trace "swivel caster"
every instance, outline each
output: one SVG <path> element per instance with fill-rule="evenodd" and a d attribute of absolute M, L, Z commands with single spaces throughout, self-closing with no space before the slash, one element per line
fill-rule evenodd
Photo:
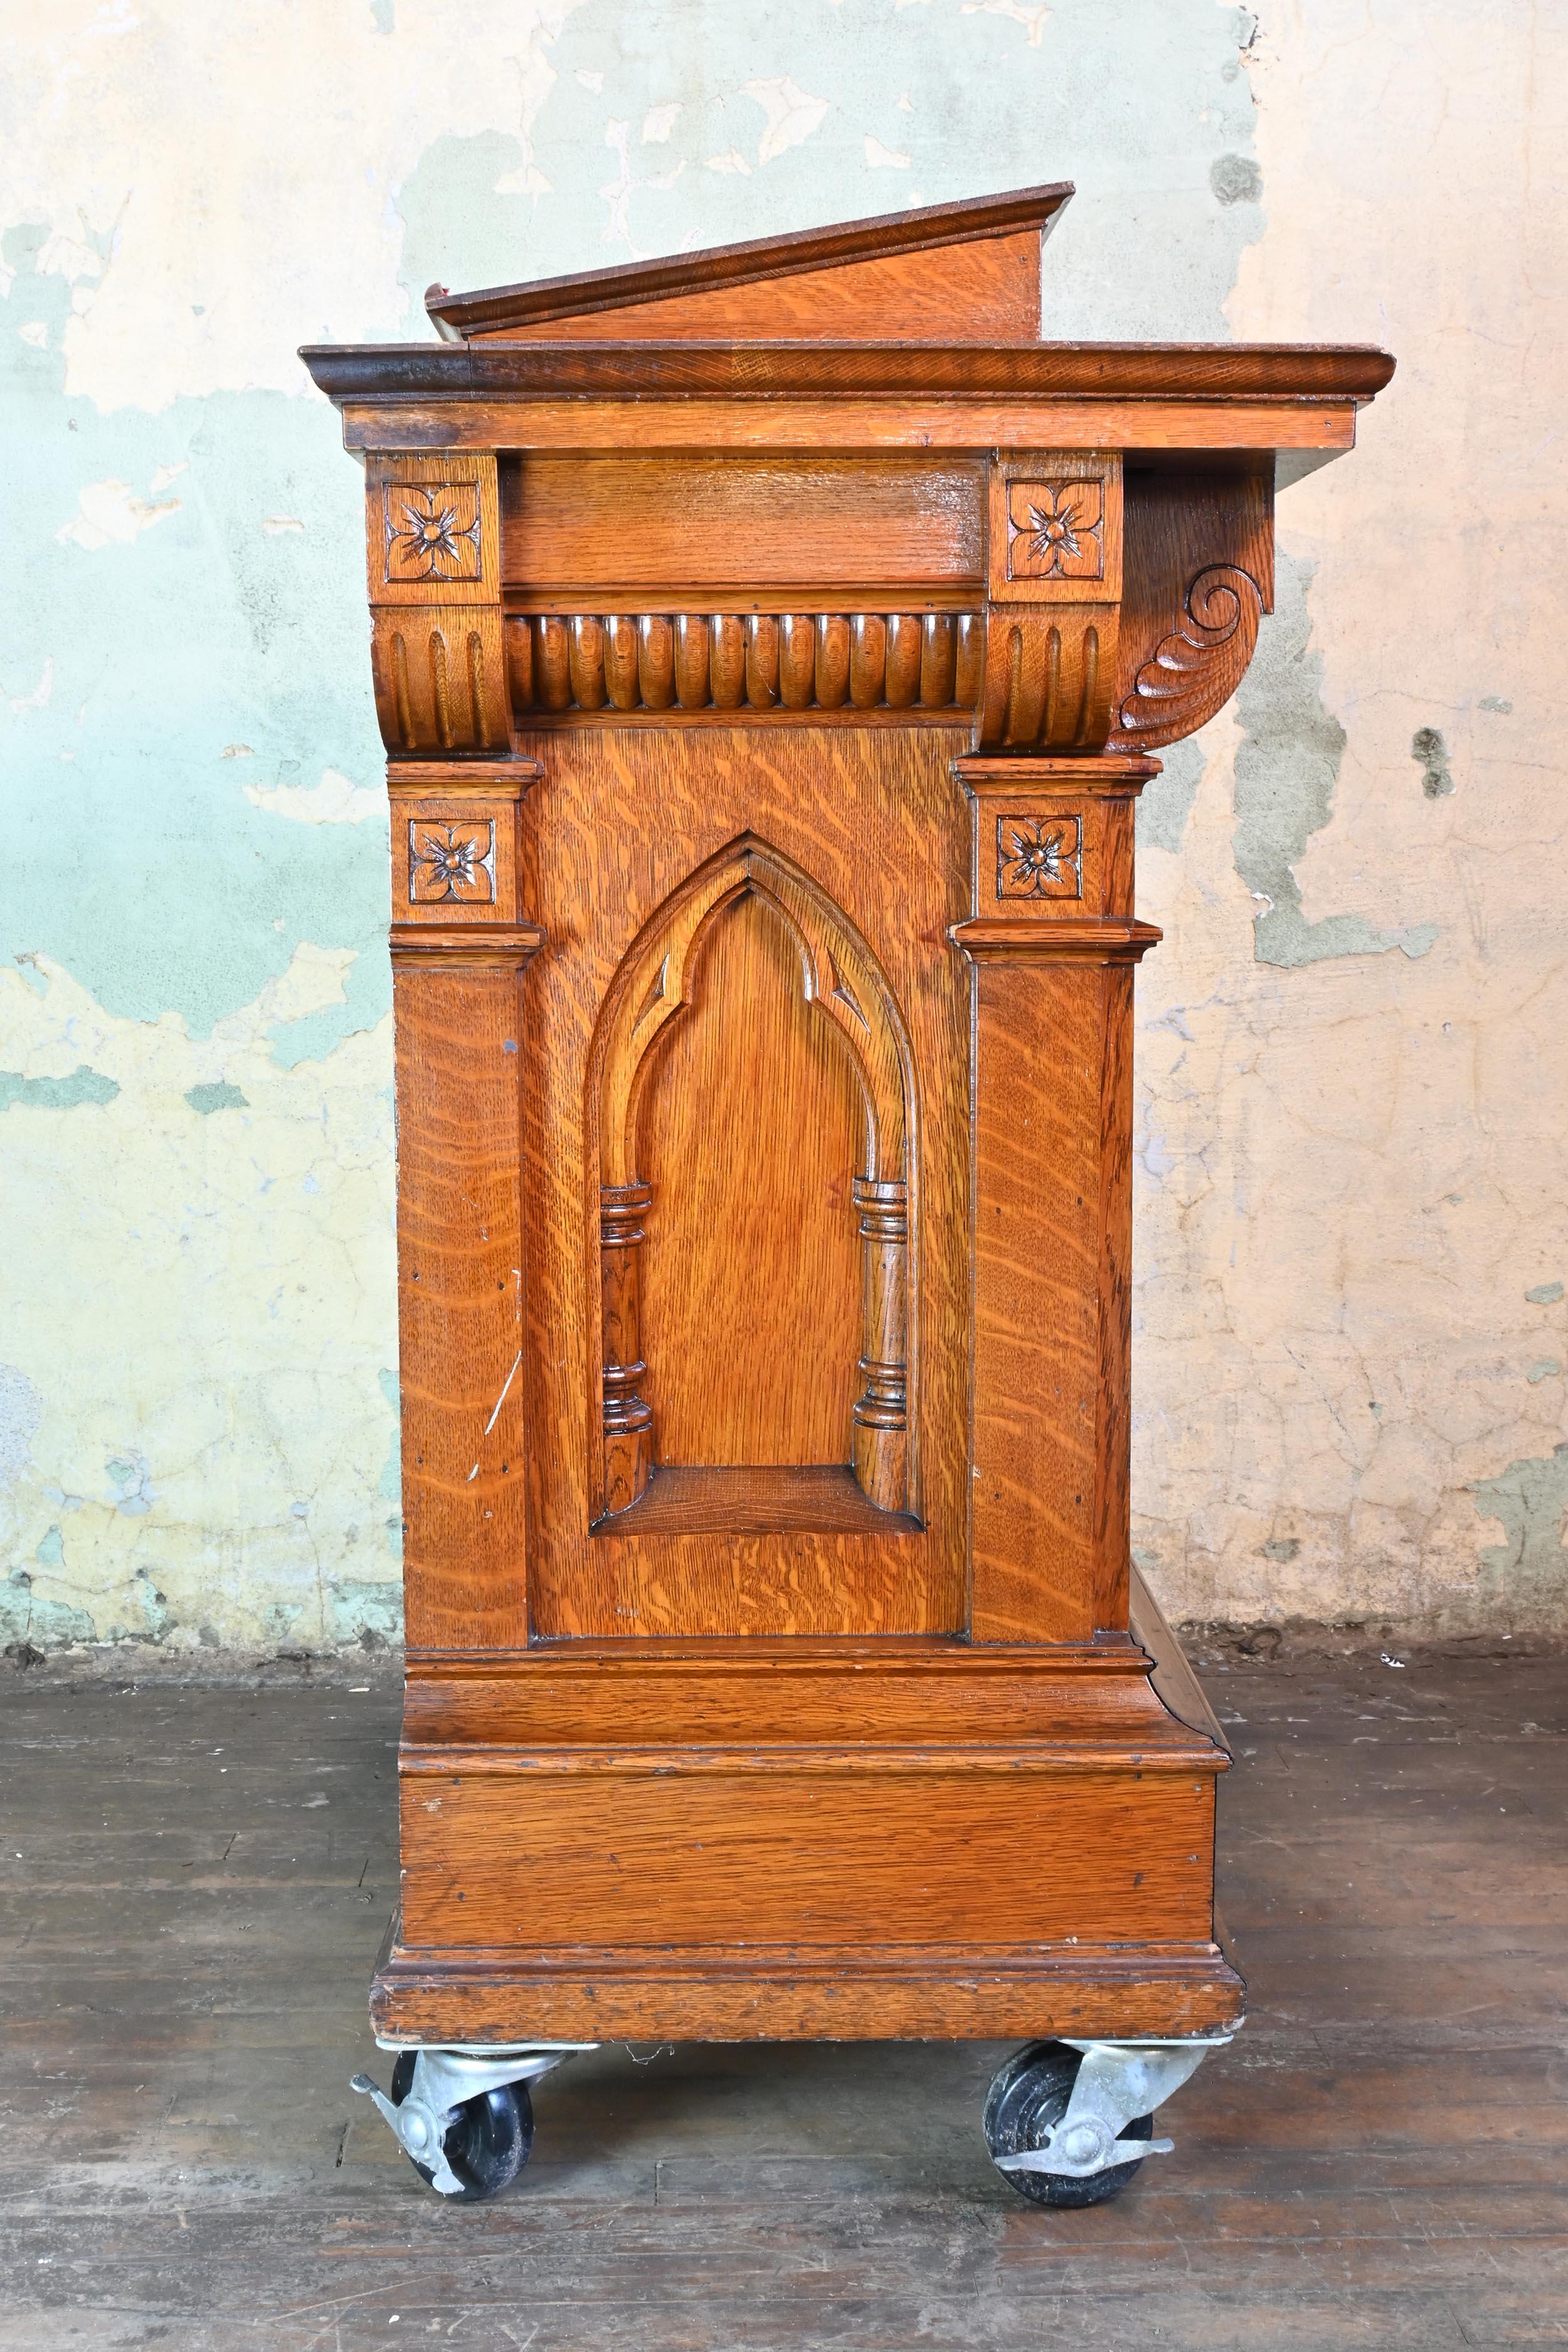
<path fill-rule="evenodd" d="M 529 2158 L 535 2132 L 531 2103 L 526 2084 L 518 2083 L 497 2085 L 458 2104 L 448 2120 L 428 2126 L 433 2162 L 426 2164 L 404 2142 L 415 2168 L 428 2186 L 436 2185 L 435 2162 L 442 2160 L 458 2186 L 445 2191 L 466 2201 L 481 2201 L 495 2196 L 516 2178 Z M 416 2078 L 416 2053 L 400 2053 L 392 2074 L 391 2098 L 397 2108 L 405 2106 Z M 439 2158 L 435 2153 L 439 2130 Z"/>
<path fill-rule="evenodd" d="M 1211 2048 L 1230 2036 L 1206 2042 L 1116 2043 L 1056 2040 L 1031 2043 L 1005 2064 L 991 2083 L 982 2125 L 993 2160 L 1013 2187 L 1032 2201 L 1061 2208 L 1080 2208 L 1109 2200 L 1127 2187 L 1148 2155 L 1172 2152 L 1173 2141 L 1153 2137 L 1152 2110 L 1193 2074 Z"/>
<path fill-rule="evenodd" d="M 424 2181 L 443 2196 L 466 2202 L 488 2200 L 510 2184 L 528 2160 L 535 2129 L 527 2082 L 552 2070 L 577 2050 L 595 2045 L 555 2045 L 506 2051 L 400 2050 L 395 2063 L 389 2099 L 367 2075 L 353 2075 L 351 2087 L 371 2097 Z"/>

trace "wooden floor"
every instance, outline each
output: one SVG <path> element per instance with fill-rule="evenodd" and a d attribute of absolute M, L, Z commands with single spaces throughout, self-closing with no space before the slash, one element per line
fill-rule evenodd
<path fill-rule="evenodd" d="M 31 2352 L 126 2347 L 340 2352 L 421 2342 L 554 2352 L 1065 2347 L 1078 2352 L 1549 2346 L 1568 2342 L 1568 2014 L 1565 2011 L 1564 1661 L 1504 1654 L 1392 1668 L 1371 1657 L 1238 1664 L 1208 1679 L 1239 1750 L 1224 1801 L 1225 1905 L 1255 2005 L 1246 2033 L 1163 2111 L 1177 2152 L 1150 2161 L 1121 2202 L 1075 2215 L 1028 2208 L 989 2166 L 977 2117 L 1000 2045 L 605 2049 L 541 2089 L 535 2158 L 515 2189 L 490 2207 L 448 2208 L 425 2190 L 347 2076 L 388 2069 L 363 2030 L 363 1990 L 394 1896 L 392 1684 L 355 1692 L 276 1669 L 269 1687 L 66 1687 L 58 1665 L 0 1675 L 4 2039 L 0 2055 L 0 2344 Z"/>

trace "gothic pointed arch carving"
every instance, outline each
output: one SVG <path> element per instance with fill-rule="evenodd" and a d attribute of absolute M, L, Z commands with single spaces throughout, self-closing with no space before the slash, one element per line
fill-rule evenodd
<path fill-rule="evenodd" d="M 840 1039 L 858 1085 L 864 1123 L 850 1191 L 863 1252 L 861 1375 L 865 1382 L 847 1438 L 856 1477 L 868 1499 L 889 1512 L 912 1508 L 909 1422 L 912 1324 L 909 1272 L 916 1114 L 912 1054 L 903 1021 L 887 979 L 869 947 L 832 898 L 791 860 L 755 835 L 746 834 L 698 869 L 663 902 L 622 960 L 601 1010 L 589 1064 L 590 1128 L 596 1137 L 603 1349 L 603 1507 L 606 1515 L 626 1508 L 644 1492 L 657 1458 L 653 1412 L 639 1391 L 643 1376 L 640 1253 L 656 1201 L 639 1163 L 639 1123 L 645 1091 L 662 1042 L 692 1005 L 703 942 L 729 910 L 752 893 L 764 898 L 784 925 L 797 956 L 803 997 Z"/>

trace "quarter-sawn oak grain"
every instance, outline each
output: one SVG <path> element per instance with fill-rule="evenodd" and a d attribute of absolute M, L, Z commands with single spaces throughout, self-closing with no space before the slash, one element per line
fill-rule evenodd
<path fill-rule="evenodd" d="M 1134 805 L 1157 747 L 1190 736 L 1235 691 L 1271 602 L 1274 485 L 1353 443 L 1356 410 L 1393 373 L 1385 354 L 1355 347 L 1040 343 L 1037 241 L 1071 191 L 1053 186 L 428 303 L 444 343 L 305 353 L 367 463 L 367 562 L 393 807 L 408 1684 L 402 1758 L 403 1920 L 373 1995 L 377 2024 L 402 2040 L 1215 2032 L 1237 2021 L 1244 1991 L 1213 1931 L 1213 1800 L 1226 1744 L 1129 1559 L 1132 969 L 1159 937 L 1134 911 Z"/>

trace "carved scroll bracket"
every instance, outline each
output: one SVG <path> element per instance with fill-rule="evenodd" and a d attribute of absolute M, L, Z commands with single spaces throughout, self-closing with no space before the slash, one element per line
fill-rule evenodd
<path fill-rule="evenodd" d="M 1190 735 L 1215 715 L 1236 690 L 1254 653 L 1261 614 L 1272 608 L 1274 567 L 1272 467 L 1250 466 L 1220 469 L 1144 465 L 1128 473 L 1126 488 L 1127 563 L 1111 747 L 1132 751 L 1152 750 Z"/>
<path fill-rule="evenodd" d="M 1233 564 L 1215 564 L 1202 570 L 1187 587 L 1178 625 L 1162 638 L 1153 655 L 1138 668 L 1131 690 L 1123 696 L 1109 741 L 1115 748 L 1145 749 L 1173 742 L 1194 732 L 1222 708 L 1237 688 L 1254 653 L 1264 603 L 1262 588 L 1249 572 Z"/>

